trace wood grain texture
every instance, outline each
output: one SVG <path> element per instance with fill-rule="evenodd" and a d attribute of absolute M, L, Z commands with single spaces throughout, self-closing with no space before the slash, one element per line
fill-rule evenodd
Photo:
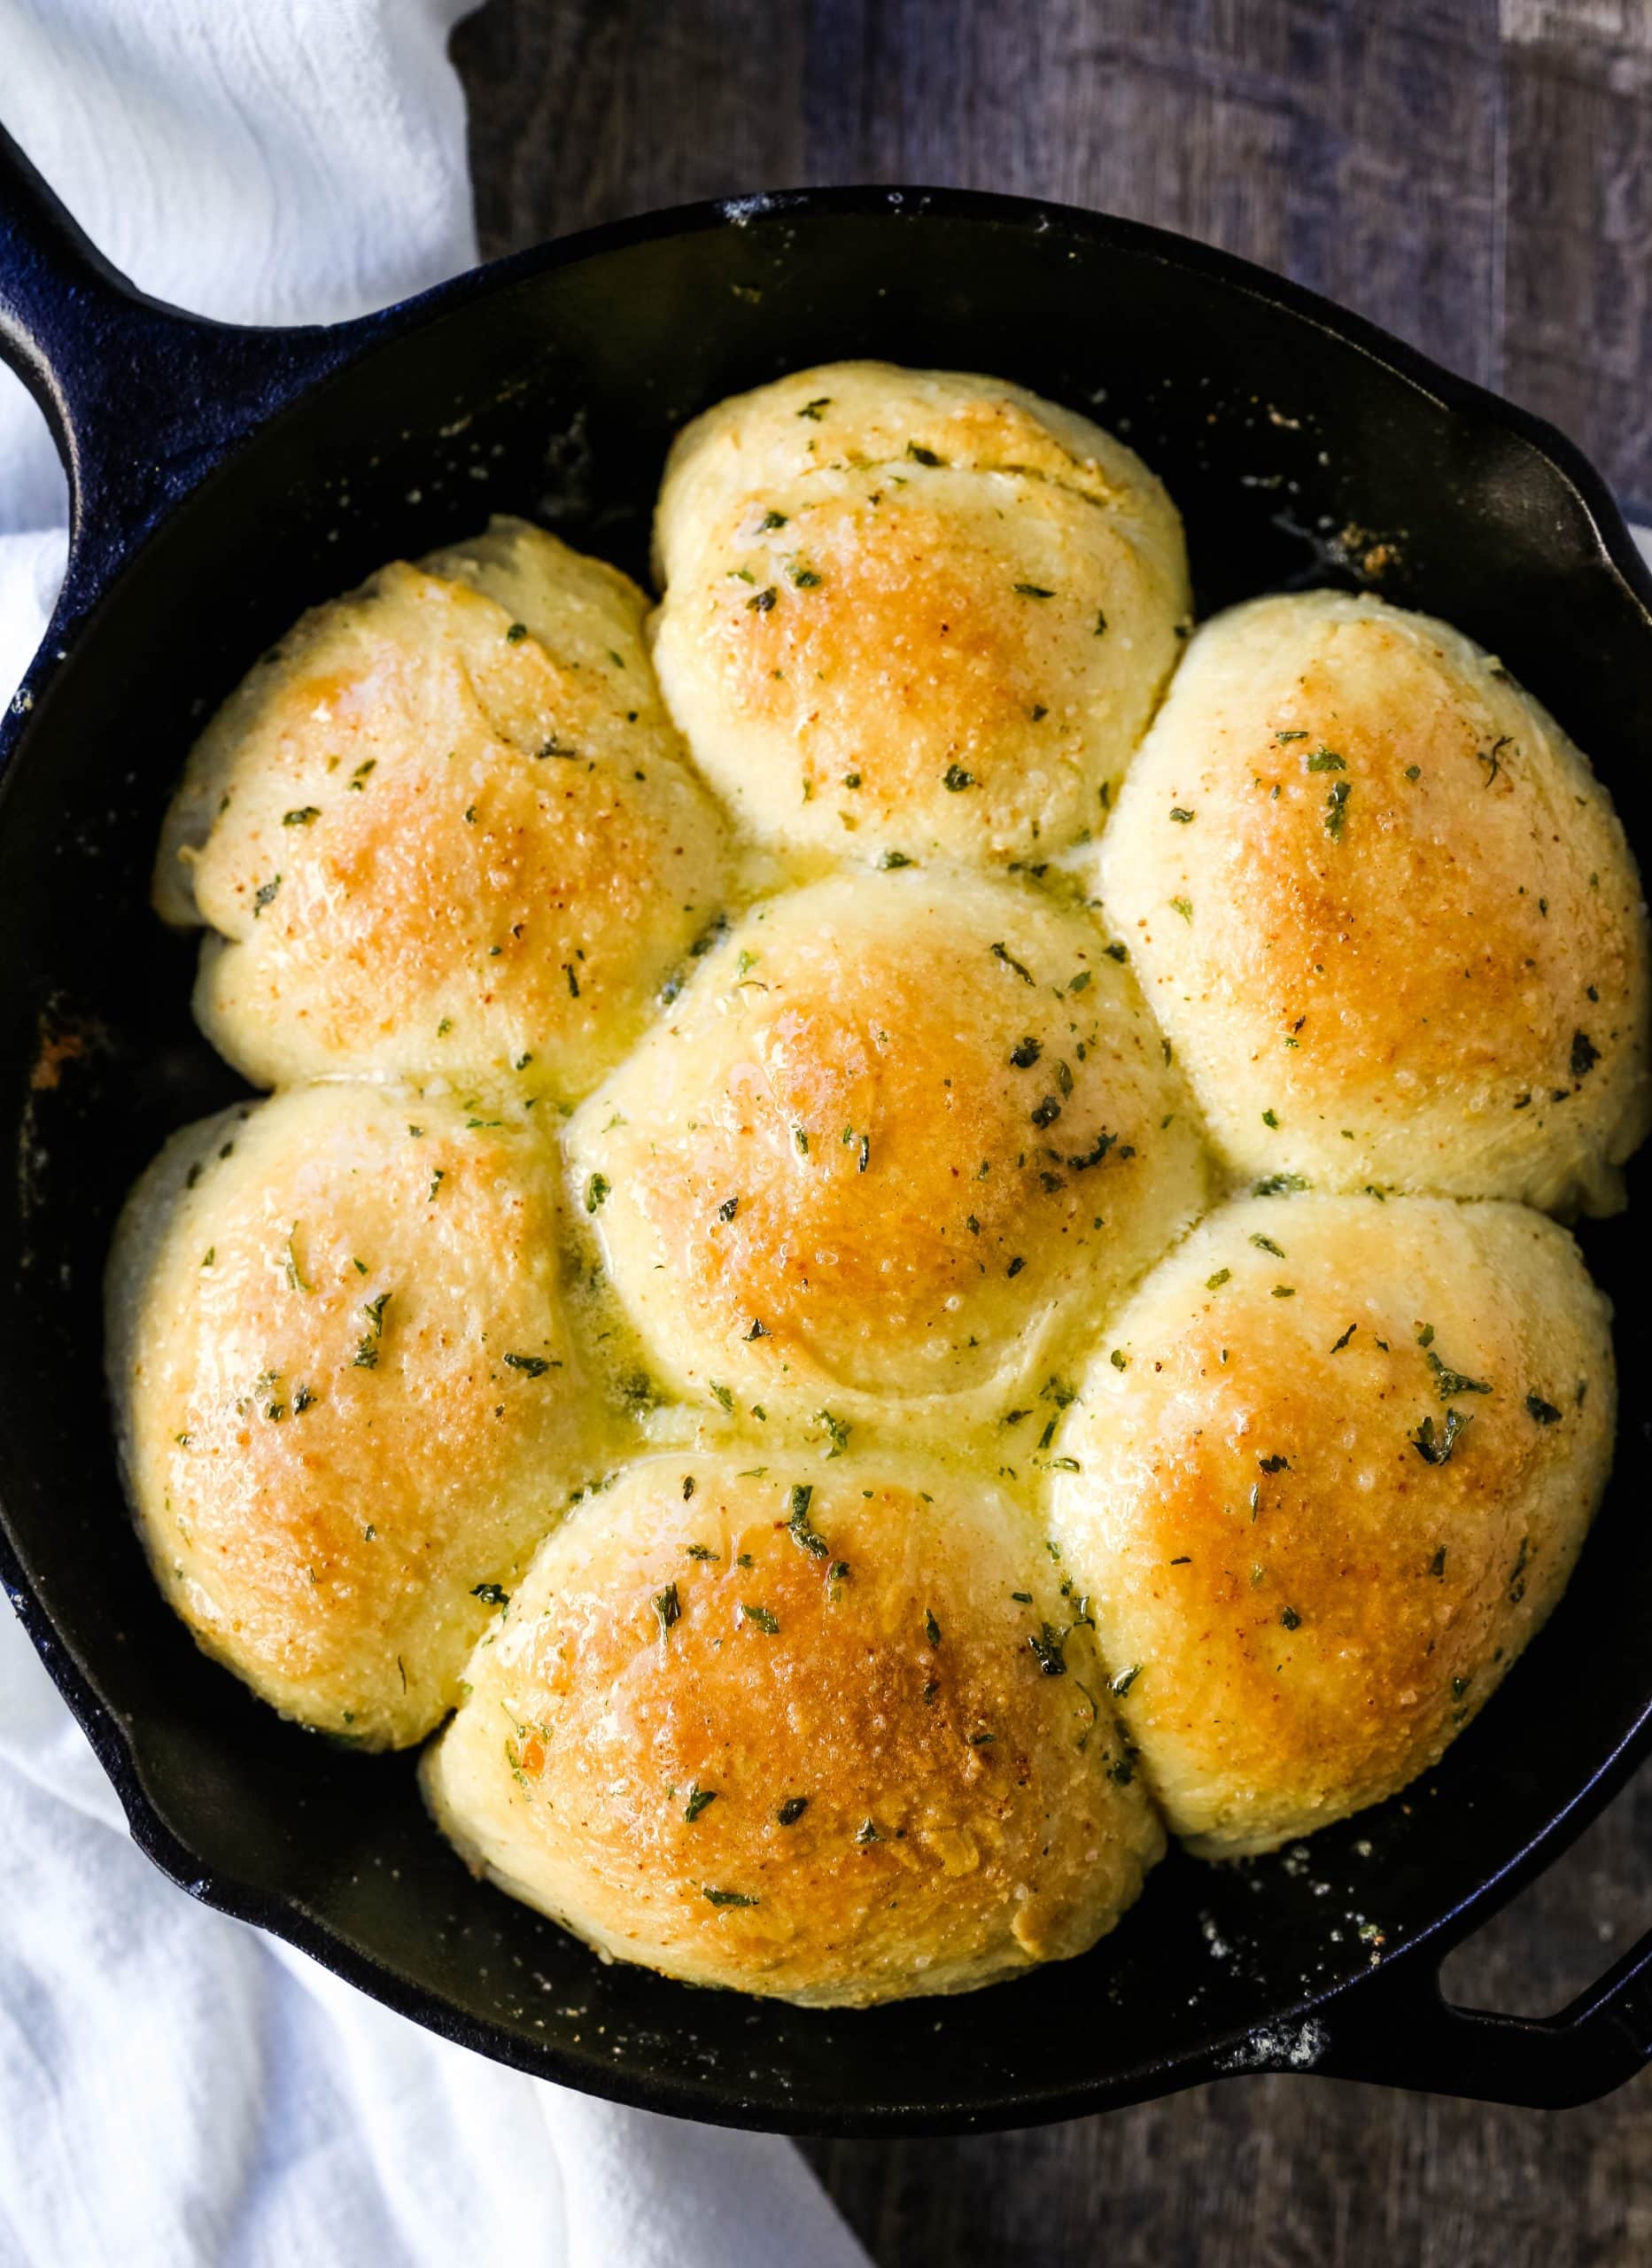
<path fill-rule="evenodd" d="M 1014 190 L 1106 207 L 1216 242 L 1328 292 L 1571 431 L 1632 504 L 1652 515 L 1652 0 L 492 0 L 454 40 L 469 93 L 483 248 L 491 252 L 676 200 L 789 183 L 900 178 Z M 943 2142 L 810 2145 L 810 2154 L 881 2268 L 1630 2268 L 1652 2259 L 1652 2078 L 1585 2110 L 1547 2116 L 1274 2077 L 1235 2082 L 1113 2116 L 1021 2134 Z M 1652 1778 L 1635 1783 L 1560 1864 L 1448 1966 L 1454 1997 L 1534 2014 L 1560 2008 L 1652 1922 Z"/>
<path fill-rule="evenodd" d="M 1503 389 L 1569 431 L 1614 478 L 1622 495 L 1652 515 L 1652 417 L 1647 394 L 1652 363 L 1652 6 L 1645 0 L 1503 0 L 1510 36 L 1504 50 L 1507 228 L 1510 243 L 1504 333 Z"/>
<path fill-rule="evenodd" d="M 790 183 L 903 179 L 997 188 L 1114 209 L 1213 240 L 1325 291 L 1571 431 L 1633 504 L 1652 513 L 1652 425 L 1643 400 L 1652 355 L 1652 0 L 491 0 L 454 42 L 469 92 L 481 232 L 488 253 L 670 201 Z"/>

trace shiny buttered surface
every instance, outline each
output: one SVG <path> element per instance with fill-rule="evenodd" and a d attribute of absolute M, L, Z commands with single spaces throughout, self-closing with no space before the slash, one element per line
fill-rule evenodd
<path fill-rule="evenodd" d="M 655 657 L 664 694 L 704 773 L 760 839 L 842 856 L 882 850 L 1000 860 L 1050 856 L 1095 830 L 1175 664 L 1191 605 L 1180 518 L 1160 484 L 1132 451 L 1088 420 L 993 379 L 853 361 L 809 371 L 718 405 L 682 432 L 668 462 L 656 518 L 656 566 L 664 596 L 655 625 Z"/>
<path fill-rule="evenodd" d="M 1384 1187 L 1609 1212 L 1618 1201 L 1617 1168 L 1644 1137 L 1648 1109 L 1646 921 L 1640 882 L 1610 801 L 1561 727 L 1492 658 L 1446 625 L 1364 596 L 1326 592 L 1256 601 L 1201 628 L 1139 754 L 1099 854 L 1102 898 L 1201 1102 L 1222 1160 L 1239 1176 L 1296 1171 L 1321 1190 Z"/>
<path fill-rule="evenodd" d="M 1563 1589 L 1606 1479 L 1615 1425 L 1608 1313 L 1566 1231 L 1531 1210 L 1505 1203 L 1307 1196 L 1242 1200 L 1216 1209 L 1113 1317 L 1059 1433 L 1050 1523 L 1073 1580 L 1089 1595 L 1103 1651 L 1125 1690 L 1120 1705 L 1144 1773 L 1173 1829 L 1209 1856 L 1269 1849 L 1398 1790 L 1433 1761 L 1490 1696 Z"/>
<path fill-rule="evenodd" d="M 277 1085 L 337 1073 L 453 1076 L 575 1094 L 591 1084 L 645 1028 L 658 986 L 723 902 L 723 827 L 663 711 L 640 639 L 643 596 L 623 575 L 518 521 L 496 521 L 485 537 L 414 566 L 392 563 L 357 592 L 307 614 L 228 701 L 198 743 L 164 830 L 155 883 L 156 905 L 169 921 L 207 927 L 196 995 L 197 1018 L 213 1045 L 258 1085 Z"/>
<path fill-rule="evenodd" d="M 203 1646 L 291 1718 L 372 1747 L 421 1741 L 431 1811 L 469 1863 L 598 1948 L 686 1979 L 833 2006 L 966 1989 L 1091 1946 L 1133 1901 L 1169 1829 L 1209 1858 L 1267 1850 L 1402 1789 L 1485 1704 L 1560 1595 L 1609 1472 L 1615 1393 L 1607 1313 L 1555 1212 L 1609 1209 L 1648 1115 L 1646 913 L 1622 831 L 1586 759 L 1497 663 L 1444 624 L 1332 591 L 1255 601 L 1192 635 L 1180 520 L 1149 469 L 1089 420 L 994 379 L 851 362 L 805 372 L 716 406 L 679 438 L 658 501 L 656 613 L 621 574 L 515 519 L 316 609 L 252 672 L 202 734 L 166 824 L 155 887 L 166 919 L 205 928 L 196 1014 L 222 1053 L 275 1095 L 178 1135 L 133 1192 L 109 1269 L 110 1373 L 132 1500 L 159 1581 Z"/>
<path fill-rule="evenodd" d="M 188 1129 L 169 1144 L 131 1195 L 111 1263 L 111 1374 L 130 1491 L 156 1575 L 203 1645 L 288 1715 L 371 1747 L 418 1740 L 454 1705 L 469 1651 L 491 1620 L 490 1596 L 514 1580 L 588 1460 L 581 1366 L 567 1329 L 558 1280 L 558 1177 L 554 1153 L 519 1125 L 483 1124 L 452 1100 L 355 1083 L 308 1086 Z"/>
<path fill-rule="evenodd" d="M 662 1375 L 679 1393 L 812 1411 L 824 1397 L 857 1416 L 943 1398 L 990 1421 L 1028 1384 L 1063 1324 L 1079 1310 L 1107 1308 L 1200 1210 L 1205 1192 L 1203 1156 L 1188 1102 L 1129 977 L 1089 913 L 1061 910 L 1030 887 L 942 868 L 830 879 L 757 905 L 708 959 L 691 989 L 574 1119 L 568 1146 L 614 1283 Z"/>
<path fill-rule="evenodd" d="M 474 1659 L 469 1696 L 425 1762 L 425 1784 L 435 1815 L 473 1864 L 602 1950 L 686 1979 L 825 2004 L 862 2005 L 911 1992 L 960 1991 L 1089 1947 L 1133 1900 L 1164 1839 L 1120 1736 L 1087 1616 L 1019 1510 L 989 1481 L 877 1454 L 823 1461 L 790 1456 L 757 1473 L 730 1455 L 648 1460 L 576 1511 L 547 1545 Z"/>

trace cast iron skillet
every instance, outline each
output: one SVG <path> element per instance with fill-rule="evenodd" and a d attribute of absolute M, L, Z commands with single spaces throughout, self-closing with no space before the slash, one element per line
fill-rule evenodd
<path fill-rule="evenodd" d="M 188 1020 L 192 948 L 163 936 L 146 904 L 160 811 L 198 718 L 309 602 L 513 509 L 643 572 L 648 506 L 672 430 L 716 397 L 820 359 L 864 354 L 1004 374 L 1105 419 L 1158 467 L 1186 516 L 1201 609 L 1304 580 L 1361 581 L 1446 616 L 1506 657 L 1594 756 L 1634 838 L 1652 839 L 1644 724 L 1652 699 L 1652 587 L 1599 478 L 1561 437 L 1330 306 L 1231 258 L 1134 224 L 990 196 L 863 189 L 701 206 L 555 243 L 340 329 L 252 331 L 201 322 L 134 293 L 0 136 L 0 348 L 47 408 L 69 470 L 74 509 L 72 566 L 57 616 L 0 739 L 0 1132 L 19 1161 L 0 1189 L 0 1566 L 18 1612 L 112 1776 L 142 1847 L 197 1898 L 283 1935 L 389 2005 L 480 2051 L 556 2081 L 662 2110 L 778 2130 L 916 2133 L 1053 2120 L 1247 2070 L 1309 2070 L 1522 2103 L 1563 2105 L 1612 2088 L 1652 2058 L 1652 1935 L 1561 2016 L 1531 2023 L 1446 2006 L 1436 1981 L 1442 1953 L 1577 1835 L 1652 1744 L 1652 1526 L 1645 1518 L 1647 1323 L 1625 1228 L 1585 1229 L 1587 1259 L 1617 1302 L 1625 1406 L 1611 1492 L 1564 1604 L 1503 1690 L 1427 1782 L 1291 1853 L 1218 1869 L 1173 1856 L 1117 1933 L 1089 1956 L 970 1997 L 856 2014 L 804 2012 L 604 1967 L 567 1936 L 468 1876 L 424 1819 L 409 1759 L 357 1757 L 283 1723 L 199 1655 L 149 1580 L 120 1495 L 101 1383 L 99 1271 L 120 1195 L 168 1130 L 237 1091 Z"/>

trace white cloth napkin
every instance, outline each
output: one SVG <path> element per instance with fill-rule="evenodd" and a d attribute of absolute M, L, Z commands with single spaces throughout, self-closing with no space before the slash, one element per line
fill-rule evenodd
<path fill-rule="evenodd" d="M 462 2268 L 506 2261 L 530 2268 L 866 2268 L 864 2256 L 790 2145 L 622 2110 L 524 2078 L 435 2038 L 340 1984 L 299 1953 L 192 1904 L 131 1845 L 113 1793 L 15 1622 L 0 1616 L 0 2268 Z M 339 319 L 422 288 L 475 260 L 461 97 L 444 49 L 461 0 L 0 0 L 0 115 L 103 250 L 146 289 L 211 315 L 250 321 Z M 65 489 L 42 423 L 20 388 L 0 371 L 0 703 L 33 653 L 62 571 Z"/>

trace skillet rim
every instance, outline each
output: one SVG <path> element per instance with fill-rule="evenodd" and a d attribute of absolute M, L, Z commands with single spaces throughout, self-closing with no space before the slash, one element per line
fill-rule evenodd
<path fill-rule="evenodd" d="M 0 729 L 0 827 L 14 758 L 28 739 L 34 702 L 59 666 L 73 665 L 73 636 L 119 596 L 123 573 L 179 508 L 331 380 L 481 299 L 596 257 L 709 231 L 826 216 L 915 222 L 948 218 L 1043 234 L 1059 229 L 1080 239 L 1191 273 L 1219 299 L 1229 291 L 1331 337 L 1448 414 L 1515 437 L 1573 493 L 1594 547 L 1571 563 L 1574 571 L 1602 561 L 1636 607 L 1652 654 L 1652 576 L 1604 479 L 1580 448 L 1557 428 L 1325 297 L 1226 251 L 1146 223 L 1051 201 L 972 190 L 893 184 L 788 190 L 689 203 L 598 225 L 476 267 L 392 307 L 330 329 L 257 330 L 188 317 L 126 287 L 130 313 L 192 342 L 199 367 L 186 376 L 211 386 L 214 354 L 243 376 L 249 345 L 267 348 L 274 383 L 249 409 L 219 425 L 151 509 L 88 555 L 75 481 L 69 570 L 53 616 Z M 759 2100 L 715 2080 L 653 2082 L 595 2062 L 568 2070 L 561 2050 L 536 2047 L 489 2019 L 461 2015 L 447 2000 L 356 1947 L 295 1899 L 204 1867 L 161 1817 L 143 1785 L 124 1722 L 69 1649 L 18 1550 L 0 1500 L 0 1578 L 43 1662 L 85 1731 L 124 1808 L 135 1841 L 167 1876 L 207 1906 L 267 1930 L 425 2028 L 513 2067 L 614 2101 L 725 2124 L 779 2132 L 874 2136 L 979 2132 L 1051 2121 L 1144 2100 L 1243 2070 L 1284 2069 L 1281 2062 L 1234 2062 L 1255 2027 L 1181 2055 L 1106 2072 L 1083 2085 L 1001 2096 L 986 2108 L 883 2102 L 798 2120 L 784 2102 Z M 1652 1747 L 1652 1688 L 1639 1716 L 1613 1750 L 1508 1862 L 1408 1938 L 1381 1966 L 1269 2014 L 1272 2031 L 1307 2026 L 1361 1993 L 1340 2047 L 1316 2059 L 1319 2070 L 1361 2077 L 1365 2039 L 1400 2017 L 1445 2014 L 1435 1972 L 1440 1955 L 1550 1862 L 1591 1821 Z M 1555 2019 L 1473 2018 L 1475 2029 L 1540 2035 L 1578 2030 L 1640 1956 L 1640 1948 Z M 98 439 L 94 406 L 66 387 L 58 406 L 73 437 Z"/>

